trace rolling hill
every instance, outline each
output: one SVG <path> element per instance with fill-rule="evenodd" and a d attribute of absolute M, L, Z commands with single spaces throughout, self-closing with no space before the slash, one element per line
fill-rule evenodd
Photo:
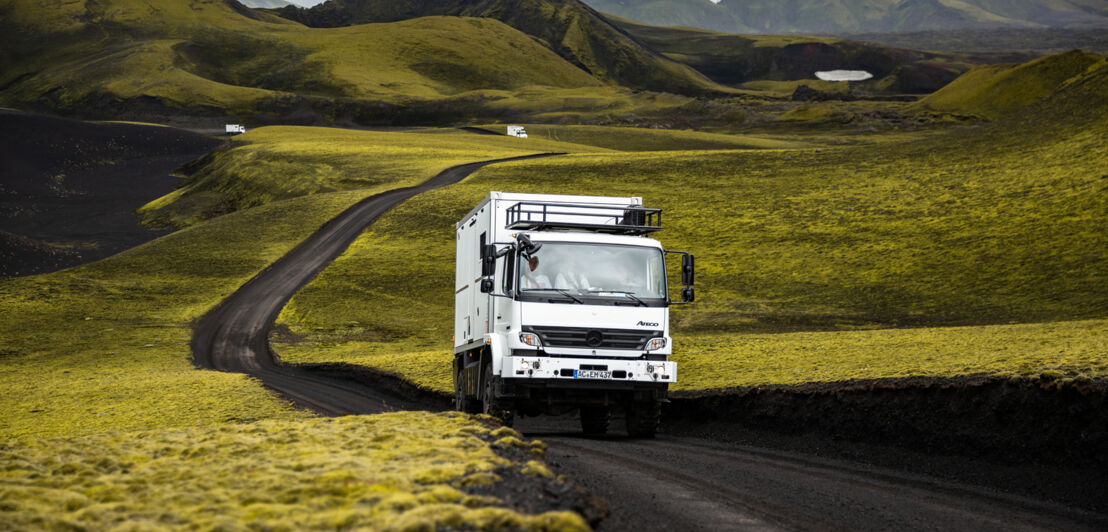
<path fill-rule="evenodd" d="M 501 21 L 537 39 L 565 59 L 601 80 L 633 88 L 687 94 L 717 93 L 720 89 L 695 70 L 669 60 L 643 45 L 578 0 L 450 0 L 435 2 L 412 0 L 331 0 L 309 9 L 289 7 L 274 12 L 312 27 L 335 27 L 377 22 L 390 22 L 429 16 L 460 16 L 489 18 Z"/>
<path fill-rule="evenodd" d="M 240 0 L 240 3 L 251 8 L 268 8 L 273 9 L 285 7 L 293 4 L 284 0 Z"/>
<path fill-rule="evenodd" d="M 1043 27 L 1108 26 L 1108 3 L 1104 0 L 1015 0 L 1000 2 L 993 0 L 803 0 L 795 2 L 781 2 L 773 0 L 724 0 L 716 4 L 705 0 L 585 0 L 588 4 L 599 11 L 659 26 L 688 26 L 732 33 L 754 33 L 777 34 L 802 33 L 838 34 L 858 32 L 877 32 L 1006 27 L 1038 28 Z"/>
<path fill-rule="evenodd" d="M 1027 63 L 1015 65 L 994 65 L 979 68 L 967 73 L 939 91 L 924 98 L 911 107 L 917 110 L 952 114 L 996 120 L 1057 95 L 1061 100 L 1073 84 L 1099 83 L 1103 87 L 1108 59 L 1100 55 L 1078 51 L 1070 52 L 1041 58 Z"/>
<path fill-rule="evenodd" d="M 839 69 L 869 71 L 875 78 L 862 86 L 884 92 L 909 93 L 926 93 L 933 92 L 975 66 L 1002 60 L 1027 60 L 1026 56 L 1011 54 L 1004 55 L 932 53 L 880 45 L 873 43 L 825 37 L 737 34 L 731 34 L 692 28 L 649 26 L 625 19 L 609 16 L 610 20 L 622 30 L 673 60 L 689 65 L 721 84 L 733 86 L 756 80 L 812 80 L 814 72 Z"/>
<path fill-rule="evenodd" d="M 493 19 L 438 17 L 341 28 L 313 29 L 263 12 L 247 9 L 233 0 L 205 2 L 134 0 L 113 0 L 84 4 L 42 4 L 25 0 L 1 0 L 0 7 L 0 105 L 102 118 L 190 115 L 221 117 L 227 115 L 312 122 L 323 116 L 331 120 L 346 116 L 362 122 L 397 119 L 434 121 L 440 116 L 464 116 L 487 99 L 482 93 L 450 106 L 439 104 L 443 99 L 462 98 L 470 91 L 514 91 L 537 86 L 562 89 L 602 86 L 602 82 L 556 55 L 533 38 Z"/>

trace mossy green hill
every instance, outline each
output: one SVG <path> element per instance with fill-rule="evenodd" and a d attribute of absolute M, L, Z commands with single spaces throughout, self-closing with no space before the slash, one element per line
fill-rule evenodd
<path fill-rule="evenodd" d="M 997 119 L 1015 112 L 1041 101 L 1050 107 L 1060 103 L 1045 101 L 1051 96 L 1073 83 L 1097 83 L 1106 58 L 1099 55 L 1075 50 L 1070 52 L 1044 57 L 1027 63 L 1016 65 L 1007 64 L 981 67 L 967 73 L 949 85 L 923 99 L 911 107 L 918 111 L 927 111 L 990 119 Z M 1089 103 L 1096 104 L 1096 98 Z"/>
<path fill-rule="evenodd" d="M 578 0 L 453 0 L 430 2 L 415 0 L 331 0 L 307 10 L 291 6 L 274 12 L 314 27 L 346 26 L 374 22 L 389 22 L 436 15 L 480 17 L 496 19 L 538 39 L 556 53 L 601 80 L 640 89 L 688 94 L 699 94 L 724 91 L 700 73 L 684 65 L 669 60 L 643 45 Z"/>
<path fill-rule="evenodd" d="M 689 26 L 735 33 L 807 33 L 838 34 L 864 32 L 903 32 L 935 29 L 1003 27 L 1023 28 L 1103 25 L 1108 18 L 1108 10 L 1103 3 L 1080 0 L 828 0 L 795 0 L 787 2 L 776 0 L 752 0 L 712 2 L 705 0 L 585 0 L 592 6 L 601 11 L 653 24 L 668 26 Z"/>
<path fill-rule="evenodd" d="M 466 116 L 488 101 L 510 96 L 479 94 L 483 90 L 516 91 L 535 86 L 564 89 L 601 86 L 601 81 L 563 59 L 531 37 L 494 19 L 439 17 L 341 28 L 313 29 L 230 2 L 114 0 L 92 3 L 46 4 L 21 0 L 0 1 L 0 25 L 4 67 L 0 75 L 0 105 L 105 117 L 182 114 L 255 116 L 262 120 L 266 114 L 309 120 L 351 118 L 364 121 Z"/>
<path fill-rule="evenodd" d="M 742 34 L 731 34 L 692 28 L 652 26 L 608 15 L 609 20 L 621 29 L 667 57 L 696 69 L 715 81 L 729 86 L 740 86 L 744 83 L 759 80 L 780 81 L 804 79 L 816 84 L 814 72 L 833 70 L 865 70 L 875 76 L 872 81 L 853 84 L 863 90 L 902 93 L 929 93 L 945 85 L 964 72 L 984 62 L 996 62 L 996 57 L 979 54 L 975 56 L 923 52 L 891 47 L 873 43 L 826 37 Z"/>

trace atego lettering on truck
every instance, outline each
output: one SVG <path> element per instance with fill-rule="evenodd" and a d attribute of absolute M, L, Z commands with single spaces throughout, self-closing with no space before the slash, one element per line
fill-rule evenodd
<path fill-rule="evenodd" d="M 655 434 L 669 385 L 677 380 L 677 364 L 669 359 L 673 349 L 669 329 L 669 306 L 693 302 L 694 263 L 692 254 L 667 250 L 649 235 L 661 229 L 661 210 L 643 207 L 641 198 L 522 194 L 492 192 L 456 225 L 456 296 L 454 358 L 455 407 L 460 411 L 487 413 L 510 425 L 516 416 L 559 415 L 579 410 L 584 432 L 597 435 L 607 431 L 612 407 L 625 409 L 629 435 L 649 438 Z M 680 302 L 671 301 L 666 273 L 666 259 L 680 257 L 682 286 Z"/>

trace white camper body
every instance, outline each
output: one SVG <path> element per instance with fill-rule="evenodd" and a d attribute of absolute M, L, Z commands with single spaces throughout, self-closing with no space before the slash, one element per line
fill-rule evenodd
<path fill-rule="evenodd" d="M 669 332 L 669 301 L 665 264 L 666 253 L 681 253 L 685 284 L 692 284 L 692 257 L 682 252 L 667 252 L 658 241 L 646 236 L 660 229 L 661 210 L 643 208 L 641 198 L 526 194 L 492 192 L 456 225 L 456 261 L 454 342 L 456 407 L 466 411 L 484 411 L 509 424 L 515 415 L 558 414 L 580 409 L 586 433 L 606 431 L 610 405 L 628 409 L 629 432 L 637 436 L 652 436 L 668 385 L 677 379 L 677 364 L 669 360 L 672 344 Z M 684 300 L 692 301 L 692 289 L 687 285 Z"/>
<path fill-rule="evenodd" d="M 529 138 L 524 126 L 518 126 L 510 125 L 506 127 L 507 131 L 507 135 L 520 138 Z"/>
<path fill-rule="evenodd" d="M 226 134 L 230 135 L 237 134 L 245 134 L 246 130 L 245 126 L 238 124 L 225 124 L 225 130 Z"/>

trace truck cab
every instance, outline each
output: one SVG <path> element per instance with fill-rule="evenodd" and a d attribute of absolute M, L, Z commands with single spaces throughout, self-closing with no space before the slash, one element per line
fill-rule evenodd
<path fill-rule="evenodd" d="M 669 384 L 677 381 L 677 365 L 669 359 L 673 348 L 669 325 L 669 306 L 693 301 L 693 256 L 687 253 L 667 250 L 650 235 L 661 229 L 661 210 L 642 207 L 641 198 L 492 193 L 456 225 L 457 250 L 454 361 L 455 407 L 462 411 L 487 413 L 510 425 L 516 416 L 558 415 L 579 411 L 583 430 L 591 434 L 606 433 L 613 407 L 625 410 L 629 435 L 648 438 L 656 432 Z M 671 301 L 666 268 L 667 257 L 681 260 L 681 301 Z"/>

